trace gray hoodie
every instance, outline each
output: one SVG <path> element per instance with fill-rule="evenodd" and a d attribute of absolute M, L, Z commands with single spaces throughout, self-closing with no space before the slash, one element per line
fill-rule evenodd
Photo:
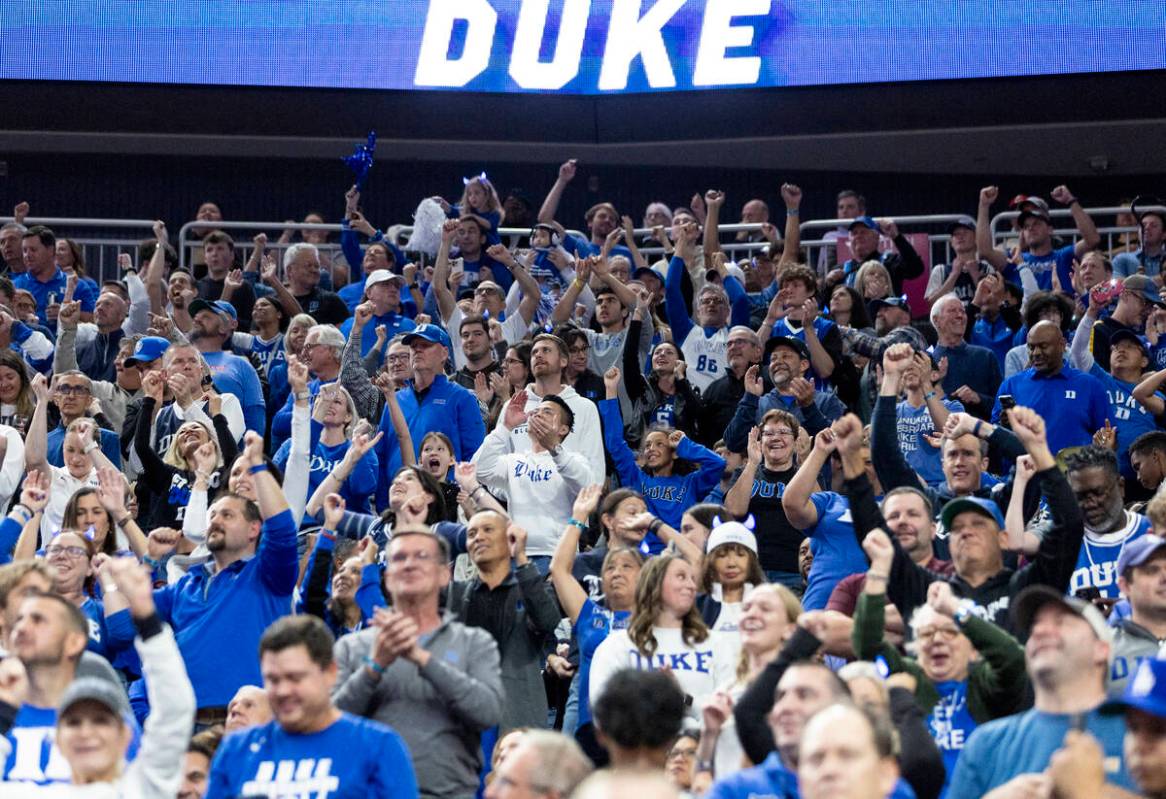
<path fill-rule="evenodd" d="M 433 655 L 423 669 L 400 657 L 377 679 L 364 664 L 380 628 L 373 627 L 341 637 L 334 647 L 339 672 L 332 698 L 339 709 L 390 725 L 404 739 L 411 754 L 421 797 L 473 797 L 477 791 L 481 757 L 480 733 L 499 722 L 502 715 L 503 695 L 498 648 L 492 636 L 486 631 L 465 626 L 446 613 L 440 626 L 423 639 L 423 647 Z"/>

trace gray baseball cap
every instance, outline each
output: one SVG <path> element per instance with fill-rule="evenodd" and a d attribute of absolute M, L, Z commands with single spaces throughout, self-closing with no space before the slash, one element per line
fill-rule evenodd
<path fill-rule="evenodd" d="M 100 704 L 122 719 L 127 718 L 131 713 L 128 701 L 124 689 L 108 680 L 92 677 L 83 677 L 74 680 L 66 690 L 59 705 L 58 718 L 64 715 L 70 707 L 81 702 L 90 701 Z"/>

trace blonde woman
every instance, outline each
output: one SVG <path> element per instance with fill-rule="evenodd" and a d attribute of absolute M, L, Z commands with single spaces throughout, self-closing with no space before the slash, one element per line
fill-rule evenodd
<path fill-rule="evenodd" d="M 144 528 L 150 531 L 158 527 L 181 529 L 195 480 L 201 478 L 207 482 L 209 490 L 216 493 L 225 480 L 222 475 L 224 464 L 234 461 L 237 450 L 236 440 L 222 411 L 222 397 L 216 392 L 208 392 L 206 409 L 214 425 L 214 432 L 200 421 L 186 421 L 176 431 L 164 456 L 159 458 L 150 443 L 151 423 L 155 409 L 162 401 L 163 383 L 160 374 L 152 371 L 143 378 L 142 408 L 137 421 L 134 444 L 144 469 L 139 479 L 151 496 L 149 517 Z"/>

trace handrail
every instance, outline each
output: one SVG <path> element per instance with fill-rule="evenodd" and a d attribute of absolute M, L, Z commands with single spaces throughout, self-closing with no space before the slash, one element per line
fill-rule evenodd
<path fill-rule="evenodd" d="M 200 241 L 187 238 L 189 231 L 195 228 L 206 228 L 224 230 L 233 230 L 246 229 L 263 230 L 276 229 L 282 231 L 308 231 L 319 230 L 331 232 L 339 232 L 343 230 L 343 226 L 339 224 L 319 223 L 287 222 L 216 221 L 194 220 L 181 225 L 178 235 L 179 266 L 185 269 L 187 265 L 187 247 L 196 246 Z M 292 243 L 269 242 L 269 247 L 276 249 L 286 249 Z M 247 244 L 240 243 L 239 250 L 247 252 Z M 328 249 L 338 249 L 338 245 L 326 245 Z"/>
<path fill-rule="evenodd" d="M 42 225 L 47 227 L 58 226 L 66 227 L 71 226 L 82 226 L 112 228 L 123 228 L 142 227 L 151 230 L 156 220 L 117 219 L 37 217 L 25 217 L 22 223 L 26 226 L 33 225 Z M 17 221 L 11 216 L 0 216 L 0 224 L 5 224 Z"/>
<path fill-rule="evenodd" d="M 1018 218 L 1021 212 L 1017 211 L 1007 211 L 996 214 L 991 220 L 990 229 L 993 242 L 1013 234 L 1012 229 L 1000 233 L 997 229 L 999 224 L 1004 221 L 1010 221 Z M 1081 209 L 1091 217 L 1098 215 L 1118 215 L 1132 212 L 1128 206 L 1111 206 L 1096 208 L 1087 208 Z M 1049 218 L 1056 218 L 1071 217 L 1073 211 L 1069 208 L 1058 208 L 1048 210 Z M 1139 211 L 1157 211 L 1166 213 L 1166 206 L 1158 205 L 1139 208 Z M 1106 232 L 1138 232 L 1138 228 L 1123 228 L 1106 229 Z M 1054 229 L 1054 233 L 1063 234 L 1078 232 L 1076 227 L 1070 228 Z M 1103 230 L 1099 228 L 1099 234 Z"/>

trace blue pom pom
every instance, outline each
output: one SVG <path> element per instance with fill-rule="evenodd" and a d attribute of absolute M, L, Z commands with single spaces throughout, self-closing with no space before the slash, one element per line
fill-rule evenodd
<path fill-rule="evenodd" d="M 373 165 L 376 142 L 376 135 L 374 130 L 369 132 L 366 143 L 357 145 L 352 154 L 344 158 L 345 163 L 353 171 L 357 188 L 363 189 L 367 176 Z"/>

